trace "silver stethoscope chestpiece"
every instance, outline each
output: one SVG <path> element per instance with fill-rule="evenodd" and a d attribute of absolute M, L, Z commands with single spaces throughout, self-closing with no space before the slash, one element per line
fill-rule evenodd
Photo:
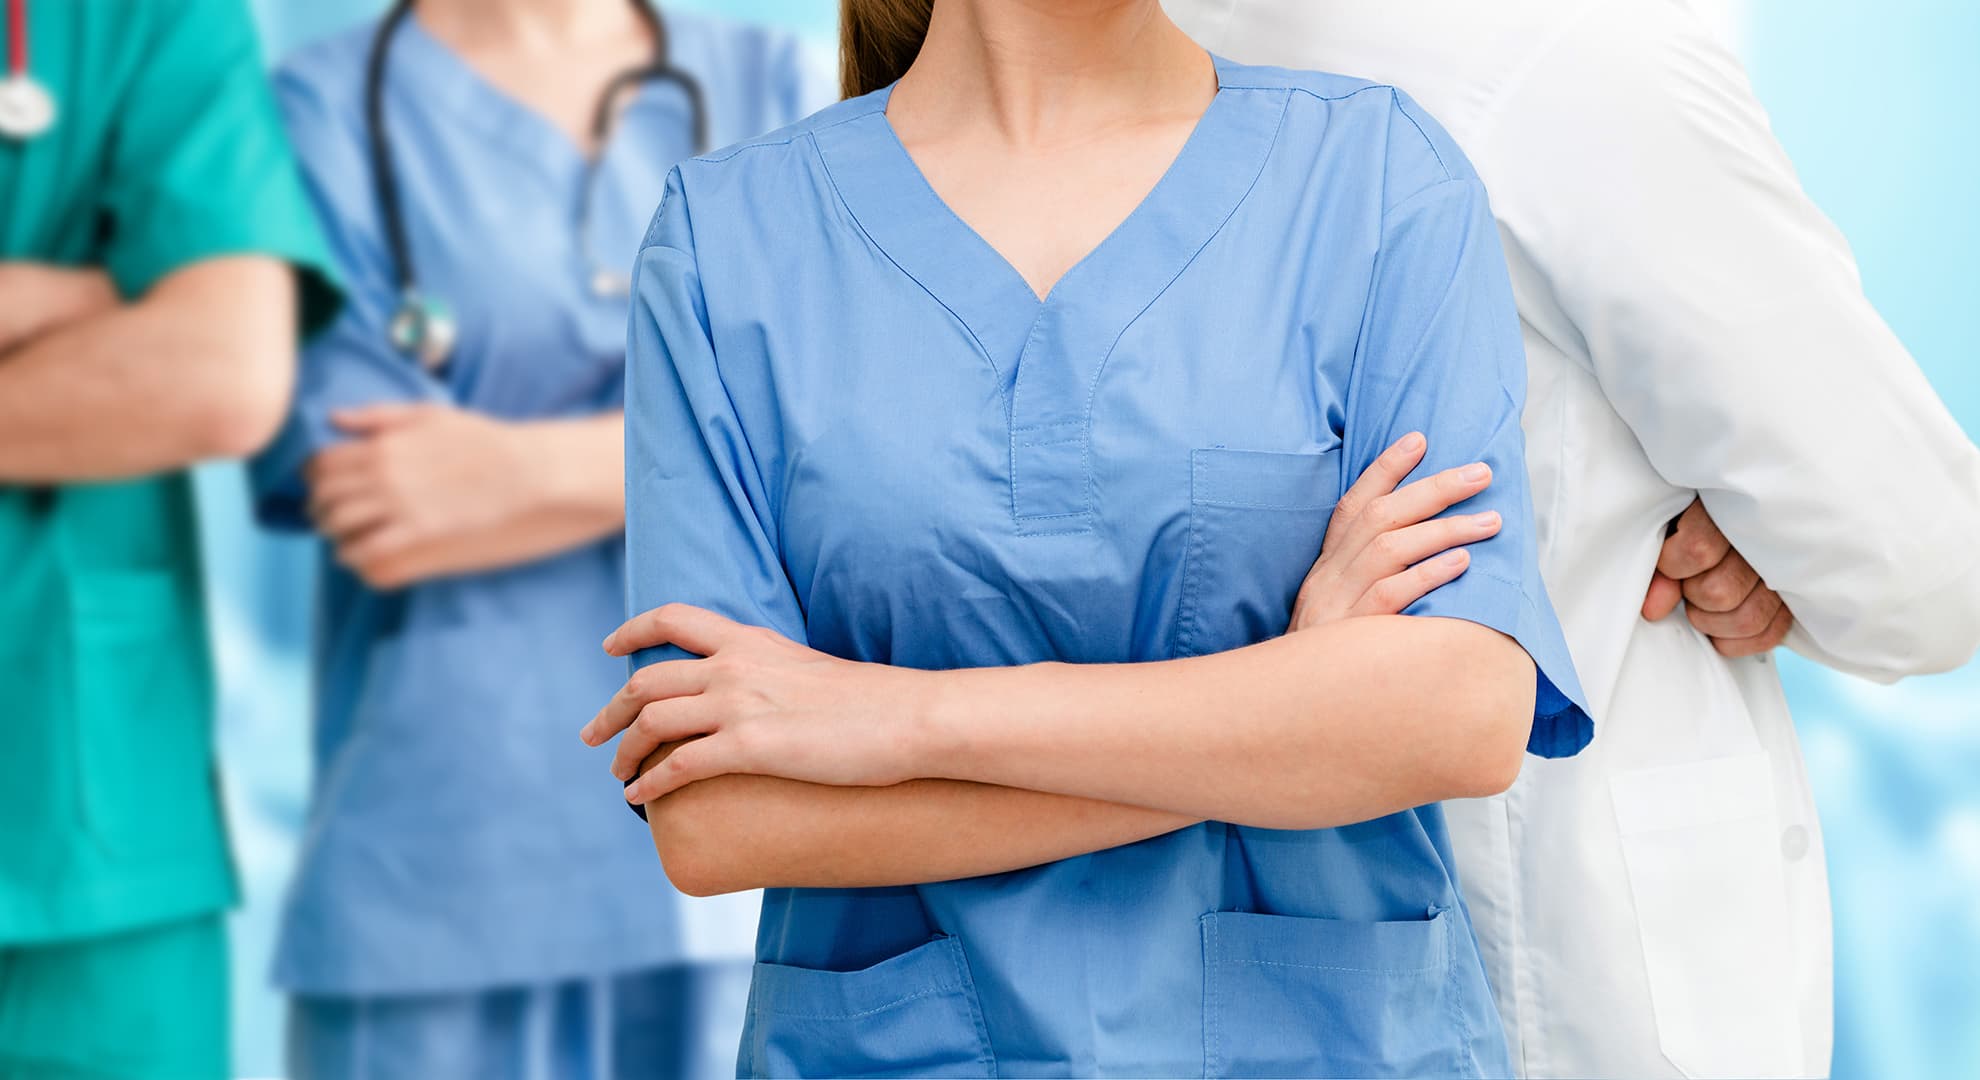
<path fill-rule="evenodd" d="M 417 362 L 423 369 L 436 374 L 445 369 L 457 344 L 458 328 L 452 313 L 443 302 L 409 290 L 404 294 L 387 327 L 391 344 L 401 353 Z"/>
<path fill-rule="evenodd" d="M 595 269 L 591 275 L 589 285 L 593 296 L 600 299 L 613 299 L 627 297 L 630 292 L 630 280 L 626 275 L 605 269 Z"/>
<path fill-rule="evenodd" d="M 56 116 L 55 102 L 47 89 L 25 71 L 14 71 L 0 79 L 0 135 L 16 141 L 26 141 L 40 135 L 53 126 Z"/>

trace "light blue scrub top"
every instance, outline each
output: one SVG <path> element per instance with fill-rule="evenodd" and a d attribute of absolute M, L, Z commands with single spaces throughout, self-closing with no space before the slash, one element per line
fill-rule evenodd
<path fill-rule="evenodd" d="M 890 130 L 884 91 L 834 106 L 784 132 L 680 165 L 640 253 L 628 378 L 631 607 L 679 601 L 707 606 L 843 657 L 930 669 L 1034 663 L 1151 661 L 1230 649 L 1280 634 L 1339 494 L 1389 443 L 1412 429 L 1429 434 L 1424 472 L 1484 459 L 1497 481 L 1461 511 L 1499 510 L 1506 522 L 1461 578 L 1414 605 L 1410 613 L 1472 620 L 1517 638 L 1540 670 L 1532 752 L 1561 757 L 1584 747 L 1593 729 L 1538 571 L 1520 422 L 1525 366 L 1505 264 L 1481 184 L 1447 135 L 1397 91 L 1335 76 L 1219 64 L 1221 90 L 1170 170 L 1128 220 L 1039 302 L 1013 269 L 941 203 Z M 1210 822 L 1136 844 L 1008 874 L 898 889 L 769 891 L 740 1072 L 781 1075 L 1507 1075 L 1511 1069 L 1436 805 L 1344 828 L 1283 832 Z"/>
<path fill-rule="evenodd" d="M 374 593 L 325 557 L 317 643 L 314 801 L 276 957 L 277 982 L 293 990 L 322 994 L 442 992 L 660 965 L 683 956 L 675 899 L 617 793 L 596 783 L 609 757 L 581 746 L 572 733 L 623 681 L 623 670 L 597 644 L 622 618 L 624 587 L 621 541 L 616 537 L 529 565 Z M 693 152 L 685 99 L 672 84 L 648 83 L 621 116 L 595 173 L 589 249 L 574 233 L 587 167 L 577 147 L 547 120 L 485 82 L 412 19 L 401 26 L 390 55 L 385 107 L 416 276 L 422 289 L 452 305 L 461 339 L 446 380 L 435 379 L 389 347 L 385 326 L 397 300 L 373 191 L 363 114 L 363 72 L 372 24 L 300 50 L 276 76 L 285 118 L 351 296 L 345 315 L 305 351 L 294 413 L 277 443 L 254 464 L 259 510 L 269 522 L 298 526 L 304 461 L 339 438 L 327 420 L 332 409 L 374 401 L 449 401 L 506 418 L 590 415 L 621 406 L 627 296 L 592 292 L 592 261 L 625 275 L 670 166 Z M 713 138 L 732 141 L 784 125 L 825 99 L 792 38 L 669 11 L 673 58 L 703 84 Z"/>

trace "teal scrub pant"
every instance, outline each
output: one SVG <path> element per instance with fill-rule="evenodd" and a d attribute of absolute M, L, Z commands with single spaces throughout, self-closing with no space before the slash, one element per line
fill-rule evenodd
<path fill-rule="evenodd" d="M 361 997 L 296 996 L 291 1003 L 288 1047 L 293 1080 L 455 1080 L 671 1080 L 733 1077 L 752 966 L 741 962 L 681 965 L 621 975 L 458 994 Z"/>
<path fill-rule="evenodd" d="M 48 944 L 0 945 L 0 1080 L 223 1080 L 228 1074 L 227 953 L 223 917 L 217 913 L 189 920 L 103 936 Z"/>

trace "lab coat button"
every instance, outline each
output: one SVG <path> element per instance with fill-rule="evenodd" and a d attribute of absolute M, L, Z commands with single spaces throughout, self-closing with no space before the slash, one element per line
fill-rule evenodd
<path fill-rule="evenodd" d="M 1809 831 L 1802 825 L 1793 825 L 1784 830 L 1781 841 L 1782 854 L 1789 861 L 1799 860 L 1807 853 L 1810 843 Z"/>

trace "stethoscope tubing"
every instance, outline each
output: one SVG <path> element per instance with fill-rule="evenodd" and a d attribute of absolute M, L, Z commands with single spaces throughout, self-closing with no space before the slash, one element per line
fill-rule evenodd
<path fill-rule="evenodd" d="M 416 0 L 396 0 L 381 22 L 373 38 L 365 68 L 364 109 L 373 189 L 393 278 L 405 305 L 417 305 L 420 295 L 411 253 L 396 169 L 384 113 L 384 92 L 390 48 L 398 31 L 411 14 Z M 626 89 L 645 82 L 666 82 L 676 86 L 687 100 L 694 153 L 704 153 L 709 144 L 706 102 L 698 80 L 671 63 L 667 27 L 657 8 L 646 0 L 631 0 L 636 12 L 647 25 L 654 42 L 653 60 L 614 75 L 601 93 L 591 121 L 594 141 L 602 151 L 613 122 L 615 102 Z M 586 178 L 576 225 L 582 246 L 589 249 L 590 177 Z M 587 164 L 588 171 L 597 169 L 597 160 Z M 9 0 L 12 5 L 25 0 Z"/>

